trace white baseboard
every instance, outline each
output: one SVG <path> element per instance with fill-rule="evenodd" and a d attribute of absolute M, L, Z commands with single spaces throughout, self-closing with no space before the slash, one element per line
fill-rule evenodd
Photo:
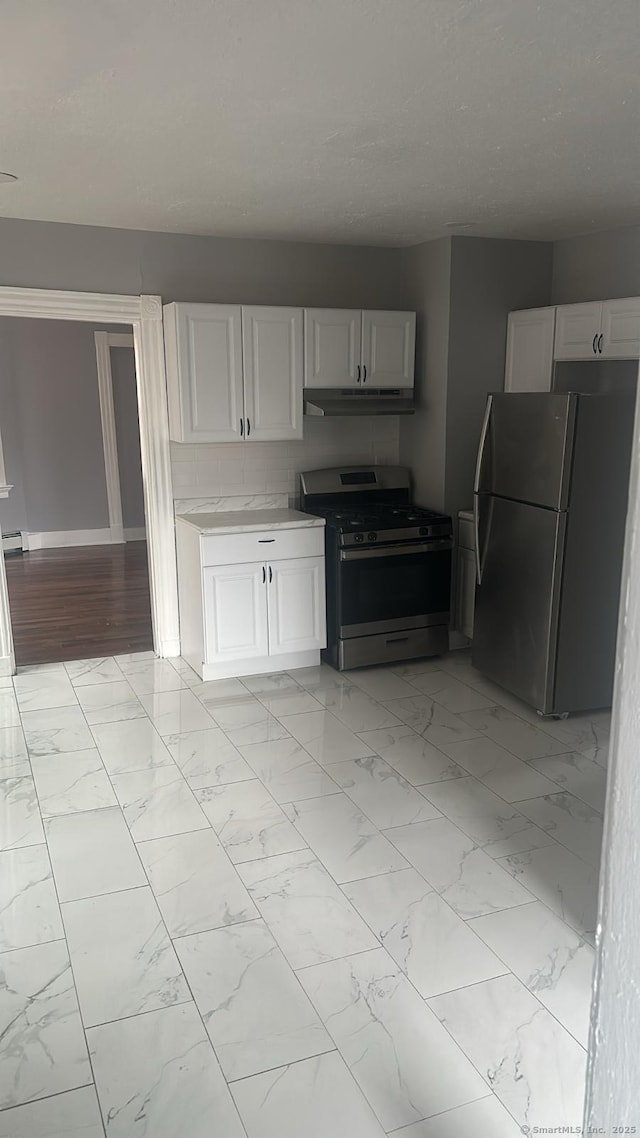
<path fill-rule="evenodd" d="M 12 675 L 14 671 L 14 662 L 11 656 L 4 657 L 0 657 L 0 676 L 4 677 Z"/>
<path fill-rule="evenodd" d="M 91 545 L 113 544 L 113 537 L 111 529 L 105 527 L 104 529 L 61 531 L 50 531 L 24 534 L 25 548 L 31 550 Z"/>
<path fill-rule="evenodd" d="M 146 527 L 142 526 L 143 527 L 134 527 L 124 528 L 123 533 L 125 542 L 131 541 L 146 540 Z"/>

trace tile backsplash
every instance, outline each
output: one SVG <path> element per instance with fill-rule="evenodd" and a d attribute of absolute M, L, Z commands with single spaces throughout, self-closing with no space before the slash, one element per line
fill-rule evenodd
<path fill-rule="evenodd" d="M 193 445 L 171 443 L 171 452 L 174 499 L 180 499 L 184 510 L 184 499 L 216 496 L 258 493 L 286 493 L 290 501 L 296 500 L 299 492 L 299 473 L 303 470 L 342 465 L 371 464 L 389 465 L 399 462 L 399 420 L 397 416 L 370 417 L 304 418 L 304 440 L 286 442 L 209 444 Z"/>

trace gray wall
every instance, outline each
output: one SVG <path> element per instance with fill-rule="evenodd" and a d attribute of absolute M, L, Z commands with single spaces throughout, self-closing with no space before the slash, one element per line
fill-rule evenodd
<path fill-rule="evenodd" d="M 145 292 L 163 296 L 163 300 L 262 303 L 349 307 L 409 307 L 405 250 L 163 234 L 1 218 L 0 223 L 0 285 L 138 294 Z"/>
<path fill-rule="evenodd" d="M 451 299 L 447 396 L 445 485 L 444 504 L 446 511 L 453 514 L 472 505 L 472 491 L 476 453 L 487 393 L 504 389 L 507 318 L 511 309 L 536 307 L 549 303 L 552 271 L 552 248 L 551 243 L 477 238 L 453 237 L 452 242 L 451 277 Z"/>
<path fill-rule="evenodd" d="M 554 244 L 552 303 L 560 304 L 640 295 L 640 226 L 602 232 L 559 241 Z"/>
<path fill-rule="evenodd" d="M 137 528 L 145 526 L 138 411 L 134 354 L 132 348 L 110 348 L 114 408 L 123 522 L 124 528 Z"/>
<path fill-rule="evenodd" d="M 445 495 L 445 457 L 447 390 L 449 344 L 452 238 L 443 238 L 408 250 L 408 279 L 412 292 L 409 307 L 417 310 L 416 361 L 416 414 L 400 420 L 400 462 L 410 466 L 413 472 L 415 500 L 421 505 L 443 510 Z"/>

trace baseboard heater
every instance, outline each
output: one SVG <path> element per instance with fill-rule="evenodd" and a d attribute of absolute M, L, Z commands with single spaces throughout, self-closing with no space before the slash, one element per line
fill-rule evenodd
<path fill-rule="evenodd" d="M 20 554 L 24 551 L 23 536 L 21 531 L 15 531 L 2 534 L 2 548 L 4 554 Z"/>

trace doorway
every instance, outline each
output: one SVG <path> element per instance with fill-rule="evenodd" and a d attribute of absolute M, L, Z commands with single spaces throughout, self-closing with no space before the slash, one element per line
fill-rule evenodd
<path fill-rule="evenodd" d="M 27 289 L 0 288 L 0 316 L 16 316 L 56 320 L 77 320 L 94 324 L 127 325 L 133 329 L 137 396 L 140 425 L 141 460 L 147 533 L 150 601 L 154 652 L 160 656 L 177 656 L 179 648 L 176 562 L 162 322 L 161 298 L 152 296 L 126 296 Z M 15 660 L 4 558 L 0 558 L 0 674 L 7 675 L 15 671 Z M 7 498 L 12 493 L 5 476 L 2 442 L 0 438 L 0 497 Z"/>

